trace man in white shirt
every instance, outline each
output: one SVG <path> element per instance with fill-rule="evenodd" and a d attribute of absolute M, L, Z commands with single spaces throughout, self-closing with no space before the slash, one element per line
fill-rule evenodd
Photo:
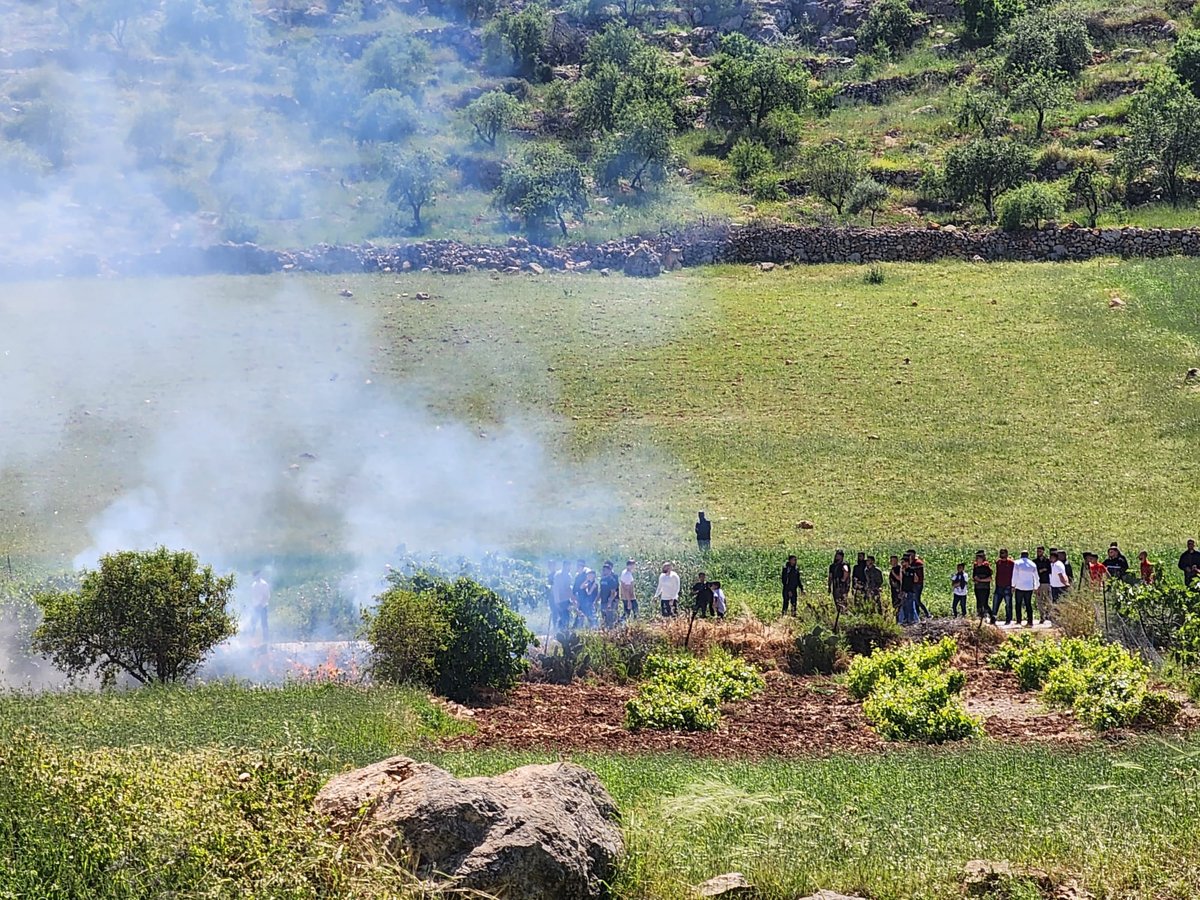
<path fill-rule="evenodd" d="M 268 644 L 268 617 L 270 593 L 270 587 L 260 571 L 254 571 L 250 590 L 252 604 L 253 630 L 261 632 L 262 644 L 265 648 Z"/>
<path fill-rule="evenodd" d="M 1069 576 L 1067 575 L 1065 559 L 1066 555 L 1065 551 L 1059 551 L 1052 565 L 1050 579 L 1052 602 L 1056 601 L 1069 590 L 1071 585 Z"/>
<path fill-rule="evenodd" d="M 619 577 L 619 595 L 622 602 L 623 616 L 625 620 L 632 618 L 636 619 L 638 615 L 638 605 L 635 588 L 635 560 L 628 559 L 625 566 Z"/>
<path fill-rule="evenodd" d="M 1026 627 L 1033 627 L 1033 611 L 1032 598 L 1040 583 L 1036 563 L 1029 557 L 1029 552 L 1026 550 L 1021 552 L 1020 558 L 1015 562 L 1012 577 L 1012 584 L 1016 602 L 1016 621 L 1021 622 L 1023 611 L 1026 618 Z"/>
<path fill-rule="evenodd" d="M 663 564 L 662 573 L 659 577 L 658 584 L 654 597 L 661 600 L 661 612 L 664 617 L 672 617 L 677 615 L 677 604 L 681 586 L 679 575 L 673 571 L 673 566 L 669 562 Z"/>
<path fill-rule="evenodd" d="M 572 597 L 572 577 L 569 560 L 563 560 L 560 569 L 554 574 L 553 589 L 554 608 L 553 612 L 554 626 L 560 628 L 568 628 L 570 624 L 570 612 Z"/>

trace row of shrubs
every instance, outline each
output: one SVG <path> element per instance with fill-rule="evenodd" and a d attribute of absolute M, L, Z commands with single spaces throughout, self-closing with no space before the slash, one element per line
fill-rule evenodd
<path fill-rule="evenodd" d="M 1096 730 L 1128 726 L 1161 727 L 1173 723 L 1181 705 L 1167 694 L 1149 688 L 1149 666 L 1120 646 L 1093 638 L 1070 638 L 1060 641 L 1040 640 L 1029 634 L 1022 634 L 1009 640 L 988 659 L 993 667 L 1016 674 L 1022 691 L 1040 690 L 1042 698 L 1053 705 L 1070 708 L 1081 722 Z"/>
<path fill-rule="evenodd" d="M 958 650 L 954 638 L 946 637 L 937 643 L 911 644 L 858 657 L 851 663 L 847 675 L 847 686 L 853 696 L 863 701 L 863 712 L 869 723 L 885 740 L 939 743 L 973 737 L 981 732 L 981 723 L 965 711 L 957 696 L 965 685 L 965 675 L 950 665 Z"/>
<path fill-rule="evenodd" d="M 755 667 L 720 648 L 713 648 L 705 658 L 698 658 L 688 655 L 653 654 L 646 661 L 644 672 L 646 679 L 635 696 L 626 703 L 626 725 L 631 729 L 669 729 L 690 731 L 711 730 L 720 722 L 720 704 L 751 698 L 765 687 L 765 679 Z"/>

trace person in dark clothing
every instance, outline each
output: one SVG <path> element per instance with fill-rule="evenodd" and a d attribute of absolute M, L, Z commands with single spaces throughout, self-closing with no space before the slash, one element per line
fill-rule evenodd
<path fill-rule="evenodd" d="M 577 606 L 579 615 L 585 620 L 589 627 L 594 627 L 597 620 L 596 607 L 600 594 L 599 584 L 594 570 L 586 569 L 583 581 L 577 594 Z M 578 618 L 575 624 L 578 628 Z"/>
<path fill-rule="evenodd" d="M 781 580 L 783 603 L 782 614 L 788 614 L 790 604 L 790 611 L 794 617 L 797 613 L 798 595 L 805 593 L 803 582 L 799 571 L 797 557 L 790 554 L 781 572 Z"/>
<path fill-rule="evenodd" d="M 1005 625 L 1011 624 L 1013 599 L 1012 584 L 1012 576 L 1015 562 L 1008 554 L 1007 549 L 1001 548 L 996 562 L 993 603 L 991 613 L 991 619 L 994 624 L 1002 602 L 1005 606 Z"/>
<path fill-rule="evenodd" d="M 919 557 L 914 549 L 909 549 L 904 556 L 907 563 L 907 572 L 911 586 L 906 588 L 906 602 L 908 606 L 912 624 L 919 623 L 921 613 L 928 618 L 932 618 L 931 614 L 922 601 L 922 596 L 924 585 L 924 560 Z"/>
<path fill-rule="evenodd" d="M 1119 581 L 1124 580 L 1125 576 L 1129 569 L 1129 564 L 1127 559 L 1121 551 L 1116 543 L 1112 543 L 1108 549 L 1104 565 L 1108 573 L 1108 577 Z"/>
<path fill-rule="evenodd" d="M 1051 605 L 1051 587 L 1050 578 L 1054 552 L 1050 556 L 1046 556 L 1045 547 L 1039 545 L 1036 549 L 1036 555 L 1033 560 L 1037 569 L 1039 580 L 1039 586 L 1036 592 L 1040 622 L 1044 624 L 1049 617 Z"/>
<path fill-rule="evenodd" d="M 992 614 L 990 600 L 993 571 L 991 564 L 986 560 L 986 554 L 983 550 L 979 550 L 976 555 L 972 573 L 977 614 L 981 621 L 987 617 L 991 624 L 995 624 L 995 619 Z"/>
<path fill-rule="evenodd" d="M 915 555 L 915 551 L 906 551 L 901 560 L 900 565 L 902 600 L 899 617 L 900 625 L 917 624 L 918 614 L 916 606 L 916 574 L 911 562 Z"/>
<path fill-rule="evenodd" d="M 707 519 L 704 511 L 698 512 L 698 520 L 695 526 L 695 531 L 698 548 L 701 552 L 708 552 L 711 548 L 711 521 Z"/>
<path fill-rule="evenodd" d="M 967 588 L 969 579 L 965 571 L 965 563 L 958 563 L 955 572 L 951 577 L 952 595 L 952 616 L 958 616 L 960 607 L 964 618 L 967 614 Z"/>
<path fill-rule="evenodd" d="M 867 600 L 875 609 L 878 614 L 882 615 L 881 595 L 883 582 L 883 572 L 877 567 L 875 556 L 867 556 L 864 574 L 865 595 Z"/>
<path fill-rule="evenodd" d="M 902 568 L 898 556 L 892 555 L 889 560 L 889 586 L 894 620 L 901 622 L 904 600 L 904 594 L 902 584 Z"/>
<path fill-rule="evenodd" d="M 835 553 L 833 561 L 829 566 L 827 587 L 837 610 L 844 610 L 846 606 L 846 600 L 850 590 L 850 567 L 846 565 L 843 551 L 839 549 Z"/>
<path fill-rule="evenodd" d="M 692 585 L 693 601 L 693 608 L 697 616 L 706 618 L 714 614 L 714 594 L 705 572 L 698 572 L 696 582 Z"/>
<path fill-rule="evenodd" d="M 599 584 L 600 611 L 603 624 L 605 628 L 611 628 L 615 626 L 618 616 L 619 581 L 613 570 L 613 563 L 606 561 L 602 567 L 602 572 Z"/>
<path fill-rule="evenodd" d="M 858 552 L 856 562 L 851 571 L 851 588 L 854 603 L 856 607 L 863 602 L 866 594 L 865 572 L 866 568 L 866 556 L 865 552 Z"/>
<path fill-rule="evenodd" d="M 1179 559 L 1178 566 L 1182 573 L 1185 585 L 1189 586 L 1200 577 L 1200 550 L 1196 550 L 1196 540 L 1188 539 L 1186 549 Z"/>

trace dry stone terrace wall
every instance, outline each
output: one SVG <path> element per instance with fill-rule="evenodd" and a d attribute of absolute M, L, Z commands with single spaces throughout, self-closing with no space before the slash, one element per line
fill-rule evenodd
<path fill-rule="evenodd" d="M 721 263 L 856 263 L 898 261 L 921 262 L 942 259 L 1032 261 L 1083 260 L 1102 256 L 1131 257 L 1200 256 L 1200 229 L 1124 228 L 1102 229 L 1050 226 L 1043 229 L 1011 233 L 990 229 L 960 229 L 953 226 L 917 228 L 828 228 L 759 224 L 697 227 L 680 232 L 638 236 L 603 243 L 544 247 L 516 237 L 499 246 L 472 245 L 444 239 L 391 245 L 317 246 L 300 250 L 274 250 L 251 244 L 221 244 L 205 247 L 174 247 L 146 253 L 115 255 L 105 258 L 84 254 L 33 261 L 16 259 L 0 260 L 0 278 L 8 280 L 63 276 L 99 276 L 257 274 L 294 271 L 334 274 L 432 270 L 451 274 L 482 270 L 509 272 L 584 271 L 650 276 L 675 268 Z"/>

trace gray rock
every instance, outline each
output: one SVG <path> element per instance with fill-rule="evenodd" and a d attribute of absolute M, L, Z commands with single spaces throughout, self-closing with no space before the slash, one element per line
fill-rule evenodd
<path fill-rule="evenodd" d="M 434 766 L 402 757 L 396 757 L 332 778 L 314 799 L 314 810 L 346 838 L 381 846 L 397 856 L 417 860 L 417 876 L 438 884 L 449 878 L 457 889 L 531 900 L 599 900 L 624 850 L 615 804 L 593 772 L 571 763 L 525 766 L 498 776 L 460 779 Z"/>
<path fill-rule="evenodd" d="M 697 886 L 695 890 L 697 898 L 744 898 L 753 896 L 754 888 L 741 872 L 730 872 L 710 879 Z"/>
<path fill-rule="evenodd" d="M 623 266 L 624 275 L 635 277 L 655 277 L 661 274 L 663 269 L 661 257 L 650 245 L 643 243 L 636 248 L 625 260 Z"/>
<path fill-rule="evenodd" d="M 868 900 L 858 895 L 846 895 L 831 891 L 821 890 L 816 893 L 803 898 L 799 898 L 799 900 Z"/>
<path fill-rule="evenodd" d="M 848 56 L 854 55 L 857 51 L 857 42 L 855 37 L 851 36 L 847 36 L 833 41 L 831 45 L 834 52 Z"/>

